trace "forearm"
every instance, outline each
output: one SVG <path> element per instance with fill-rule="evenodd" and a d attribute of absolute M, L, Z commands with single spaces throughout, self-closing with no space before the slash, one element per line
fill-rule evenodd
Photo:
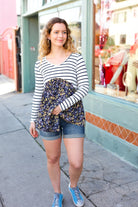
<path fill-rule="evenodd" d="M 74 94 L 63 101 L 60 105 L 62 111 L 66 110 L 67 109 L 76 103 L 81 100 L 87 95 L 89 87 L 88 83 L 87 85 L 84 86 L 77 90 Z"/>
<path fill-rule="evenodd" d="M 34 122 L 36 120 L 39 108 L 41 101 L 41 99 L 44 87 L 43 80 L 43 78 L 39 70 L 39 68 L 37 64 L 35 66 L 35 89 L 33 97 L 32 106 L 31 118 L 31 122 Z"/>

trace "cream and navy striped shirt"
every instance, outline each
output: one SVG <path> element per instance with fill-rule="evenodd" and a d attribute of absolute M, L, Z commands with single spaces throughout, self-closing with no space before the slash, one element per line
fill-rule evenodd
<path fill-rule="evenodd" d="M 74 88 L 76 88 L 76 92 L 71 96 L 64 100 L 60 105 L 60 106 L 62 110 L 63 111 L 70 107 L 87 95 L 89 87 L 89 85 L 86 67 L 82 55 L 81 55 L 77 53 L 72 53 L 64 62 L 58 65 L 55 65 L 51 63 L 46 60 L 46 57 L 43 58 L 42 61 L 38 60 L 35 65 L 35 89 L 34 93 L 32 106 L 31 121 L 35 121 L 37 117 L 38 112 L 41 99 L 45 84 L 50 80 L 56 78 L 60 78 L 66 80 L 71 83 L 73 84 Z"/>

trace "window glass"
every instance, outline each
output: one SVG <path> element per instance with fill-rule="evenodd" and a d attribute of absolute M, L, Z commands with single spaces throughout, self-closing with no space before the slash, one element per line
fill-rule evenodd
<path fill-rule="evenodd" d="M 69 27 L 71 31 L 71 35 L 73 39 L 74 43 L 75 46 L 80 53 L 81 53 L 81 15 L 82 17 L 81 7 L 76 7 L 69 9 L 60 11 L 59 13 L 59 17 L 65 19 L 69 25 Z"/>
<path fill-rule="evenodd" d="M 47 2 L 47 0 L 43 0 L 43 4 L 46 4 Z"/>
<path fill-rule="evenodd" d="M 42 4 L 43 6 L 43 0 L 28 0 L 27 3 L 27 9 L 29 12 L 35 10 L 36 10 L 37 7 L 37 9 L 41 8 Z"/>
<path fill-rule="evenodd" d="M 58 17 L 58 12 L 54 12 L 56 13 L 44 14 L 39 16 L 39 25 L 40 37 L 43 29 L 43 28 L 50 19 L 54 17 Z"/>
<path fill-rule="evenodd" d="M 95 76 L 94 87 L 96 92 L 105 94 L 137 103 L 138 103 L 138 27 L 136 26 L 138 21 L 138 5 L 136 1 L 122 0 L 94 0 L 95 13 L 95 48 L 95 52 L 94 56 Z"/>

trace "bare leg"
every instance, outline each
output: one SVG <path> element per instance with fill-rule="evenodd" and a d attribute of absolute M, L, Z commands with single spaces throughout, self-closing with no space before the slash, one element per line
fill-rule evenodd
<path fill-rule="evenodd" d="M 64 142 L 67 152 L 69 163 L 69 172 L 70 178 L 71 188 L 76 187 L 80 176 L 82 171 L 83 165 L 83 148 L 84 138 L 64 138 Z"/>
<path fill-rule="evenodd" d="M 60 182 L 60 166 L 59 164 L 61 152 L 61 139 L 54 140 L 48 141 L 43 139 L 43 141 L 47 157 L 47 167 L 49 175 L 52 185 L 54 189 L 54 192 L 59 193 L 61 193 Z"/>

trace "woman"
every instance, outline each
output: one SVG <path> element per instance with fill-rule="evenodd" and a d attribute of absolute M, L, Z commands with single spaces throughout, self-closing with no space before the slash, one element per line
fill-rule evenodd
<path fill-rule="evenodd" d="M 75 92 L 67 98 L 58 104 L 52 111 L 52 116 L 59 118 L 58 122 L 60 130 L 59 131 L 41 130 L 39 132 L 43 140 L 47 158 L 47 165 L 48 171 L 50 178 L 54 191 L 54 198 L 53 202 L 52 207 L 61 207 L 63 200 L 63 195 L 61 194 L 60 179 L 60 168 L 59 164 L 61 152 L 61 137 L 63 137 L 68 157 L 69 165 L 69 174 L 70 178 L 69 191 L 71 194 L 73 201 L 76 206 L 80 207 L 84 205 L 84 200 L 81 194 L 77 185 L 80 176 L 82 171 L 83 163 L 83 154 L 84 132 L 84 124 L 70 122 L 70 119 L 75 115 L 70 115 L 69 121 L 64 120 L 64 116 L 60 117 L 61 114 L 64 115 L 64 113 L 80 101 L 83 97 L 87 95 L 89 86 L 88 81 L 87 73 L 84 60 L 80 54 L 78 54 L 73 44 L 70 34 L 71 33 L 65 20 L 55 17 L 50 20 L 45 27 L 43 31 L 39 49 L 39 59 L 35 65 L 35 90 L 33 99 L 31 121 L 30 128 L 30 132 L 33 137 L 37 137 L 36 123 L 45 85 L 50 81 L 54 79 L 66 81 L 70 84 L 75 88 Z M 62 92 L 63 88 L 60 88 Z M 52 99 L 55 97 L 51 97 Z"/>

